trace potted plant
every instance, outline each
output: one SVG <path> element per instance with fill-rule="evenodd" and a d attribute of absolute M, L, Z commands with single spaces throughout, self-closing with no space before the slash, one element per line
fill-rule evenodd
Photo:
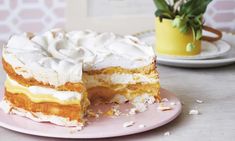
<path fill-rule="evenodd" d="M 203 25 L 203 15 L 206 11 L 208 4 L 213 0 L 154 0 L 155 6 L 156 4 L 157 9 L 155 13 L 156 19 L 155 18 L 156 32 L 156 41 L 157 39 L 156 48 L 158 54 L 166 55 L 183 56 L 190 56 L 200 54 L 201 50 L 201 40 L 214 41 L 220 39 L 223 34 L 219 31 L 210 27 Z M 218 35 L 217 37 L 202 36 L 202 31 L 203 29 L 214 33 Z"/>

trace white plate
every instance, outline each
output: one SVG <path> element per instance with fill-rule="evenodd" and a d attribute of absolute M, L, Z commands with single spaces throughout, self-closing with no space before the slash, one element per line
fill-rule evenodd
<path fill-rule="evenodd" d="M 15 131 L 27 134 L 47 137 L 66 138 L 72 138 L 76 139 L 87 138 L 104 138 L 121 136 L 139 133 L 153 129 L 161 126 L 171 121 L 177 117 L 181 112 L 181 104 L 175 95 L 168 91 L 161 88 L 161 96 L 168 99 L 169 101 L 163 103 L 167 106 L 170 106 L 174 109 L 167 111 L 161 111 L 156 108 L 160 105 L 156 103 L 148 106 L 148 110 L 142 113 L 138 113 L 134 115 L 126 116 L 128 115 L 123 115 L 113 118 L 105 116 L 101 116 L 99 119 L 94 118 L 89 120 L 90 124 L 81 131 L 77 131 L 73 128 L 58 126 L 52 124 L 46 123 L 41 123 L 35 122 L 29 119 L 15 115 L 11 115 L 4 113 L 0 108 L 0 126 Z M 126 109 L 129 109 L 128 104 L 124 104 L 120 106 L 121 113 L 127 113 Z M 136 123 L 132 126 L 127 128 L 123 127 L 123 123 L 127 122 L 129 121 L 133 121 Z M 102 106 L 97 106 L 94 108 L 107 109 L 108 105 Z M 138 126 L 142 124 L 146 126 L 143 129 Z M 176 105 L 172 106 L 171 105 L 172 102 L 176 103 Z M 0 100 L 3 94 L 1 91 L 0 96 Z"/>
<path fill-rule="evenodd" d="M 220 51 L 213 55 L 211 54 L 203 55 L 195 56 L 199 58 L 185 58 L 181 59 L 173 57 L 173 58 L 164 57 L 160 56 L 157 57 L 158 64 L 160 64 L 178 67 L 197 68 L 201 68 L 216 67 L 223 66 L 235 63 L 235 35 L 228 33 L 223 33 L 223 39 L 214 43 L 220 45 L 216 45 L 217 47 L 223 49 L 223 46 L 225 50 L 220 52 Z M 154 33 L 154 31 L 145 31 L 147 32 L 143 32 L 135 34 L 139 39 L 145 42 L 150 45 L 154 45 L 155 38 Z M 231 48 L 229 51 L 229 47 L 228 42 L 231 46 Z M 204 58 L 213 58 L 215 59 L 206 59 Z M 204 46 L 204 50 L 205 48 L 207 46 Z M 204 60 L 198 60 L 200 59 L 204 59 Z"/>

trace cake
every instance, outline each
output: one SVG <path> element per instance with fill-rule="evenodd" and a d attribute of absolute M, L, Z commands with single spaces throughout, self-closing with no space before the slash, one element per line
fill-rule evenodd
<path fill-rule="evenodd" d="M 87 108 L 92 102 L 113 103 L 133 102 L 140 101 L 138 102 L 154 101 L 160 98 L 159 94 L 160 88 L 158 74 L 156 70 L 156 61 L 154 52 L 152 47 L 140 41 L 136 37 L 130 36 L 122 36 L 111 33 L 98 33 L 89 30 L 81 31 L 75 31 L 67 32 L 58 29 L 54 29 L 39 35 L 35 35 L 32 33 L 27 33 L 11 36 L 7 43 L 3 49 L 3 56 L 2 61 L 4 69 L 7 74 L 7 78 L 5 82 L 5 94 L 1 106 L 6 112 L 27 117 L 36 121 L 43 122 L 49 122 L 64 126 L 83 126 L 86 119 Z"/>

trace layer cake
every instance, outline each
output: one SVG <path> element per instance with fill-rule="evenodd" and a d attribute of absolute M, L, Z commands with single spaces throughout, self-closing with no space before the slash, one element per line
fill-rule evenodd
<path fill-rule="evenodd" d="M 84 126 L 86 112 L 89 105 L 94 102 L 103 102 L 108 103 L 113 102 L 117 103 L 152 100 L 160 100 L 159 92 L 160 88 L 158 74 L 156 70 L 156 61 L 154 52 L 152 47 L 140 41 L 136 37 L 130 36 L 122 36 L 111 33 L 98 33 L 91 30 L 66 32 L 58 29 L 54 29 L 43 34 L 37 35 L 30 33 L 26 33 L 19 35 L 13 35 L 3 49 L 3 56 L 2 63 L 7 74 L 7 78 L 5 84 L 5 95 L 1 106 L 5 111 L 27 117 L 40 122 L 49 122 L 60 125 L 67 126 Z"/>

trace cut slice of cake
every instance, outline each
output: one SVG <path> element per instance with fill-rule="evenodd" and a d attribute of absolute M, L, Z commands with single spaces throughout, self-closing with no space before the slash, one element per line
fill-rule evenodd
<path fill-rule="evenodd" d="M 3 50 L 3 66 L 8 75 L 5 84 L 4 106 L 9 112 L 25 116 L 37 121 L 44 121 L 66 126 L 72 126 L 83 125 L 86 112 L 90 102 L 102 101 L 103 102 L 113 102 L 120 103 L 130 101 L 133 103 L 152 103 L 160 98 L 159 94 L 160 88 L 158 74 L 156 70 L 156 64 L 154 51 L 152 47 L 140 41 L 136 38 L 132 36 L 121 36 L 111 33 L 97 33 L 93 31 L 77 31 L 67 32 L 60 30 L 52 30 L 40 35 L 35 35 L 31 33 L 27 33 L 22 35 L 15 35 L 11 37 Z"/>

